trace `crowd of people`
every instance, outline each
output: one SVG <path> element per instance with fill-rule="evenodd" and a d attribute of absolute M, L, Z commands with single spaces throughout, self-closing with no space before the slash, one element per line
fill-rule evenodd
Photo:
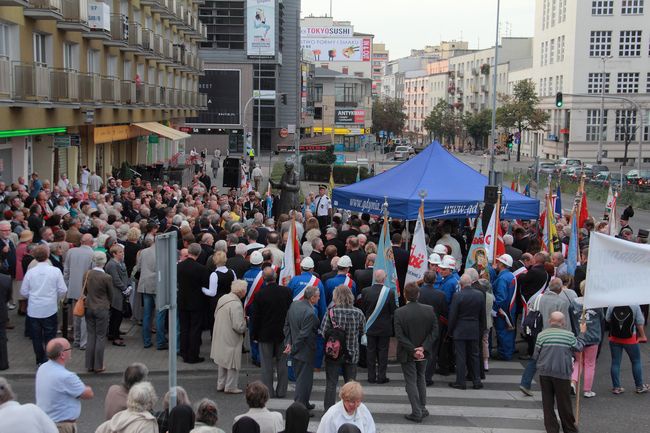
<path fill-rule="evenodd" d="M 141 326 L 142 347 L 168 351 L 168 332 L 179 333 L 178 355 L 189 365 L 206 362 L 200 353 L 206 330 L 210 332 L 210 357 L 217 367 L 216 392 L 245 395 L 250 411 L 237 418 L 232 431 L 304 432 L 317 405 L 311 400 L 315 368 L 325 370 L 326 384 L 318 433 L 353 431 L 375 433 L 375 423 L 363 400 L 363 387 L 356 381 L 358 367 L 368 369 L 367 385 L 386 384 L 390 338 L 397 339 L 396 358 L 402 369 L 411 411 L 405 418 L 418 424 L 428 417 L 426 394 L 435 374 L 456 376 L 449 386 L 460 390 L 481 389 L 492 359 L 511 361 L 515 356 L 528 361 L 519 389 L 530 396 L 533 376 L 539 373 L 547 432 L 560 431 L 553 407 L 556 403 L 564 432 L 576 431 L 569 395 L 578 391 L 579 376 L 584 375 L 584 397 L 592 399 L 595 363 L 608 328 L 613 394 L 621 394 L 620 367 L 623 350 L 631 358 L 637 394 L 650 389 L 643 381 L 639 343 L 646 341 L 644 329 L 647 307 L 635 305 L 583 312 L 582 303 L 591 231 L 606 231 L 606 223 L 588 219 L 578 233 L 581 261 L 573 276 L 568 273 L 564 248 L 552 254 L 545 251 L 536 221 L 501 221 L 506 251 L 492 265 L 464 268 L 473 230 L 452 220 L 427 221 L 428 269 L 421 281 L 405 283 L 409 257 L 404 240 L 413 228 L 394 218 L 389 225 L 400 296 L 387 287 L 385 269 L 375 269 L 382 218 L 335 212 L 323 184 L 317 194 L 307 194 L 301 208 L 279 215 L 276 198 L 265 199 L 256 188 L 220 192 L 206 172 L 198 171 L 190 185 L 152 184 L 137 178 L 129 185 L 113 177 L 77 187 L 63 176 L 54 185 L 32 173 L 30 183 L 21 178 L 11 185 L 0 184 L 0 370 L 8 369 L 6 330 L 21 326 L 6 311 L 16 309 L 24 321 L 24 335 L 32 340 L 36 367 L 36 405 L 16 405 L 10 385 L 0 378 L 0 431 L 15 425 L 14 413 L 36 413 L 31 422 L 43 424 L 42 431 L 74 432 L 81 413 L 81 400 L 93 397 L 93 391 L 65 366 L 75 350 L 83 350 L 88 373 L 105 372 L 105 345 L 126 346 L 120 324 L 128 318 Z M 144 365 L 134 364 L 125 372 L 124 383 L 111 388 L 106 399 L 106 419 L 97 432 L 135 432 L 154 425 L 162 432 L 218 432 L 216 403 L 203 399 L 194 410 L 184 390 L 175 390 L 180 404 L 169 410 L 169 396 L 162 414 L 151 413 L 157 398 Z M 167 312 L 156 310 L 156 236 L 174 231 L 177 235 L 178 329 L 169 330 Z M 282 285 L 279 279 L 290 234 L 296 234 L 301 273 Z M 265 409 L 268 398 L 286 398 L 289 380 L 295 381 L 294 402 L 283 415 Z M 243 352 L 261 369 L 261 379 L 239 388 Z M 635 242 L 627 211 L 621 218 L 621 237 Z M 568 245 L 571 231 L 567 220 L 557 223 L 562 243 Z M 525 337 L 526 348 L 518 351 L 515 343 L 518 331 Z M 648 232 L 640 229 L 636 241 L 647 243 Z"/>

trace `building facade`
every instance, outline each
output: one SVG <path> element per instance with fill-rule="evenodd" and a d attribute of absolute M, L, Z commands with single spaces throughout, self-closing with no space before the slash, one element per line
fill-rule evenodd
<path fill-rule="evenodd" d="M 381 43 L 374 43 L 372 51 L 372 81 L 373 79 L 372 90 L 373 96 L 379 96 L 381 92 L 381 86 L 382 78 L 385 73 L 385 68 L 389 58 L 389 52 L 386 48 L 385 44 Z"/>
<path fill-rule="evenodd" d="M 101 176 L 108 176 L 125 161 L 134 164 L 150 164 L 169 161 L 176 154 L 183 151 L 185 134 L 179 131 L 186 117 L 193 117 L 206 103 L 198 92 L 198 78 L 204 69 L 196 48 L 206 34 L 206 28 L 197 18 L 199 1 L 175 0 L 115 0 L 102 3 L 84 0 L 13 0 L 0 2 L 0 162 L 0 180 L 10 181 L 35 171 L 44 179 L 56 181 L 60 174 L 66 174 L 76 183 L 80 166 L 84 165 Z"/>

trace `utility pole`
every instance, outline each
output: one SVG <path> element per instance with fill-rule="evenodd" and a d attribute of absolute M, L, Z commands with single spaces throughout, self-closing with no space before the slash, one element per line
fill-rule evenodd
<path fill-rule="evenodd" d="M 598 142 L 597 164 L 602 164 L 602 159 L 604 127 L 604 115 L 605 111 L 604 107 L 605 99 L 605 79 L 606 75 L 605 70 L 607 60 L 612 59 L 612 56 L 605 56 L 601 58 L 602 64 L 601 87 L 601 96 L 600 119 L 600 124 Z"/>
<path fill-rule="evenodd" d="M 495 160 L 495 155 L 497 139 L 496 122 L 497 96 L 497 75 L 498 63 L 499 41 L 499 30 L 500 8 L 500 4 L 501 0 L 497 0 L 496 28 L 494 60 L 492 82 L 492 106 L 491 133 L 492 143 L 490 149 L 489 176 L 489 184 L 493 184 L 495 182 L 496 176 L 494 172 Z"/>
<path fill-rule="evenodd" d="M 259 159 L 261 152 L 261 99 L 261 73 L 262 75 L 261 66 L 261 46 L 258 49 L 258 102 L 257 100 L 258 106 L 258 111 L 257 134 L 257 155 Z"/>

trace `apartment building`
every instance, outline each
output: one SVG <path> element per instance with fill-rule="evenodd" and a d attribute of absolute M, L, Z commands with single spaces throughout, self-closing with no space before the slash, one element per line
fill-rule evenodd
<path fill-rule="evenodd" d="M 178 130 L 183 124 L 186 117 L 192 117 L 207 104 L 198 92 L 198 76 L 204 71 L 196 45 L 206 37 L 206 27 L 198 21 L 198 6 L 204 0 L 115 0 L 104 2 L 83 0 L 1 0 L 0 8 L 0 179 L 7 182 L 36 170 L 43 179 L 55 180 L 64 172 L 76 183 L 80 165 L 85 165 L 102 176 L 109 174 L 123 162 L 149 164 L 167 162 L 178 152 L 183 152 L 184 140 L 188 135 Z"/>
<path fill-rule="evenodd" d="M 386 65 L 389 59 L 389 50 L 387 50 L 385 44 L 381 43 L 374 43 L 372 51 L 372 80 L 373 78 L 372 90 L 373 96 L 380 96 L 382 78 L 384 75 Z"/>

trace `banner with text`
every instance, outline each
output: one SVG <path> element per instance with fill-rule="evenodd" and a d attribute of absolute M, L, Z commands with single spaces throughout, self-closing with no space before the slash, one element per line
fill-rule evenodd
<path fill-rule="evenodd" d="M 301 47 L 306 58 L 311 61 L 320 62 L 338 62 L 342 61 L 347 62 L 355 61 L 360 62 L 367 62 L 371 60 L 371 38 L 336 38 L 314 37 L 301 37 Z"/>
<path fill-rule="evenodd" d="M 620 306 L 650 304 L 650 284 L 643 278 L 650 264 L 650 245 L 639 244 L 598 233 L 593 231 L 590 237 L 589 256 L 589 264 L 587 268 L 585 297 L 584 304 L 586 308 L 595 308 L 613 306 Z"/>
<path fill-rule="evenodd" d="M 362 109 L 357 110 L 349 109 L 336 109 L 335 114 L 335 124 L 365 124 L 365 115 L 366 111 Z"/>

